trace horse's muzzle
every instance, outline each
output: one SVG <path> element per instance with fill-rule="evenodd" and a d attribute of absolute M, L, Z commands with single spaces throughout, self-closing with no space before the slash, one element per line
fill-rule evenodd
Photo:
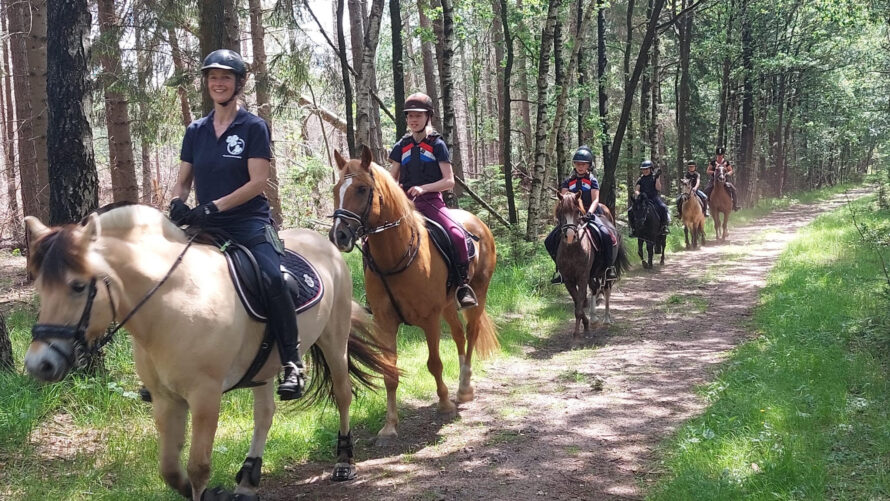
<path fill-rule="evenodd" d="M 340 251 L 348 253 L 354 248 L 355 242 L 354 234 L 348 226 L 344 224 L 337 224 L 339 223 L 336 219 L 334 224 L 329 232 L 329 239 Z"/>
<path fill-rule="evenodd" d="M 33 341 L 24 359 L 25 369 L 30 376 L 45 382 L 56 382 L 61 380 L 67 375 L 71 368 L 70 360 L 74 360 L 74 345 L 69 341 L 52 340 L 54 341 Z"/>

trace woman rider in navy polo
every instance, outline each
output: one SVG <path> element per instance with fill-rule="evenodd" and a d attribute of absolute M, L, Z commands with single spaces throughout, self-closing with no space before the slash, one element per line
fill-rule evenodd
<path fill-rule="evenodd" d="M 403 110 L 405 114 L 409 132 L 396 143 L 389 156 L 392 165 L 391 173 L 415 205 L 418 211 L 428 218 L 440 224 L 449 234 L 455 249 L 460 283 L 456 292 L 456 299 L 459 309 L 477 306 L 476 295 L 469 285 L 467 276 L 469 263 L 465 232 L 460 226 L 451 219 L 441 193 L 452 188 L 455 183 L 448 149 L 441 137 L 430 124 L 434 108 L 430 97 L 422 93 L 415 93 L 407 98 Z"/>
<path fill-rule="evenodd" d="M 599 205 L 599 187 L 598 182 L 593 172 L 594 155 L 588 146 L 582 145 L 576 151 L 572 159 L 574 170 L 571 176 L 563 181 L 560 186 L 560 194 L 581 193 L 582 203 L 590 222 L 600 234 L 605 253 L 609 255 L 613 243 L 607 228 L 599 216 L 603 213 Z M 555 263 L 560 239 L 561 228 L 557 225 L 544 240 L 545 247 Z M 558 268 L 551 280 L 551 284 L 562 284 L 563 280 Z M 618 279 L 613 268 L 608 266 L 606 274 L 609 280 Z"/>
<path fill-rule="evenodd" d="M 181 152 L 181 164 L 170 207 L 170 218 L 178 224 L 186 224 L 224 231 L 235 241 L 249 248 L 261 269 L 268 297 L 268 316 L 284 369 L 284 375 L 277 392 L 282 401 L 302 397 L 304 382 L 302 362 L 299 356 L 295 308 L 280 271 L 281 257 L 284 249 L 271 222 L 270 206 L 263 193 L 270 175 L 271 146 L 269 129 L 265 121 L 238 105 L 237 98 L 245 83 L 246 67 L 240 55 L 232 50 L 221 49 L 211 53 L 204 59 L 202 69 L 204 84 L 214 103 L 213 111 L 189 125 L 184 136 Z M 194 181 L 197 206 L 191 210 L 186 203 Z"/>

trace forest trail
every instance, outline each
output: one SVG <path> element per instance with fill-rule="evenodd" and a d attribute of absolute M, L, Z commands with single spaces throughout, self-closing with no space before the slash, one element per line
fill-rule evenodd
<path fill-rule="evenodd" d="M 727 244 L 712 244 L 713 224 L 708 219 L 709 244 L 702 250 L 667 254 L 665 267 L 641 271 L 635 248 L 628 248 L 634 268 L 613 295 L 613 327 L 597 330 L 577 344 L 570 339 L 574 324 L 567 299 L 564 327 L 520 358 L 504 358 L 485 364 L 486 372 L 476 371 L 476 400 L 460 406 L 460 418 L 446 424 L 437 421 L 433 402 L 402 415 L 399 446 L 375 448 L 372 436 L 360 436 L 357 446 L 358 479 L 335 485 L 328 480 L 331 464 L 313 463 L 290 466 L 283 478 L 265 480 L 260 491 L 266 500 L 304 499 L 441 500 L 639 499 L 658 474 L 657 445 L 687 420 L 699 414 L 706 404 L 695 389 L 710 380 L 731 349 L 754 336 L 748 324 L 767 274 L 796 231 L 823 212 L 843 206 L 848 200 L 868 193 L 861 188 L 823 202 L 780 209 L 744 227 L 732 228 Z M 425 373 L 407 377 L 430 377 Z"/>

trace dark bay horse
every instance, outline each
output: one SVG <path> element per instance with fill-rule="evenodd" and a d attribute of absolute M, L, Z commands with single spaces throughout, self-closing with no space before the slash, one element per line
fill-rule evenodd
<path fill-rule="evenodd" d="M 652 269 L 653 254 L 661 254 L 660 264 L 664 265 L 666 241 L 666 235 L 661 233 L 661 223 L 658 210 L 646 194 L 641 192 L 633 200 L 633 221 L 630 222 L 633 226 L 638 242 L 638 254 L 642 262 L 643 268 Z M 643 248 L 645 242 L 648 256 L 648 262 L 644 257 Z"/>
<path fill-rule="evenodd" d="M 684 233 L 686 249 L 694 249 L 698 248 L 698 239 L 701 238 L 701 245 L 705 245 L 705 218 L 701 201 L 695 193 L 689 180 L 685 178 L 681 180 L 681 219 L 684 225 Z M 692 242 L 690 248 L 690 231 L 692 234 Z"/>
<path fill-rule="evenodd" d="M 364 274 L 367 297 L 383 346 L 393 351 L 391 363 L 395 364 L 396 335 L 400 324 L 416 325 L 424 331 L 429 351 L 427 365 L 436 382 L 439 413 L 449 417 L 456 415 L 457 409 L 442 378 L 443 365 L 439 355 L 440 321 L 444 316 L 457 347 L 460 370 L 457 402 L 466 402 L 475 398 L 471 381 L 473 352 L 484 358 L 499 348 L 495 326 L 485 310 L 487 293 L 496 263 L 495 240 L 489 228 L 475 216 L 462 210 L 451 210 L 451 216 L 478 238 L 476 257 L 470 264 L 470 284 L 477 295 L 478 305 L 462 311 L 467 323 L 466 336 L 456 306 L 453 287 L 448 286 L 448 270 L 445 262 L 430 240 L 422 217 L 389 172 L 373 162 L 370 150 L 364 147 L 360 159 L 345 159 L 337 152 L 335 157 L 339 171 L 339 179 L 333 190 L 336 211 L 329 237 L 341 251 L 350 252 L 359 238 L 366 237 Z M 399 382 L 398 375 L 384 377 L 387 393 L 386 422 L 378 434 L 378 444 L 387 443 L 397 437 L 398 417 L 396 394 Z"/>
<path fill-rule="evenodd" d="M 132 338 L 135 369 L 153 397 L 153 413 L 159 438 L 160 473 L 169 486 L 190 499 L 229 499 L 222 489 L 205 490 L 210 476 L 210 462 L 223 392 L 234 387 L 251 365 L 263 339 L 265 325 L 251 318 L 238 297 L 222 253 L 215 246 L 195 244 L 160 212 L 148 206 L 132 205 L 89 216 L 84 225 L 49 228 L 33 217 L 24 218 L 29 232 L 30 265 L 41 300 L 38 320 L 25 359 L 26 370 L 34 377 L 51 382 L 63 379 L 81 352 L 108 341 L 113 333 L 102 335 L 112 321 L 125 325 Z M 303 354 L 310 350 L 314 371 L 309 397 L 333 396 L 340 415 L 337 461 L 332 480 L 346 480 L 354 476 L 349 415 L 353 386 L 350 377 L 369 385 L 372 377 L 354 362 L 390 376 L 398 372 L 373 346 L 371 324 L 352 297 L 351 274 L 340 253 L 320 234 L 307 230 L 289 230 L 281 233 L 286 245 L 313 263 L 326 291 L 319 302 L 297 316 Z M 276 349 L 251 380 L 265 384 L 253 387 L 254 430 L 245 463 L 236 478 L 238 499 L 256 499 L 265 445 L 276 407 L 273 381 L 281 366 Z M 180 465 L 189 412 L 191 416 L 191 436 L 187 472 Z"/>
<path fill-rule="evenodd" d="M 721 164 L 716 166 L 714 172 L 714 185 L 709 200 L 710 208 L 715 230 L 715 239 L 725 242 L 727 235 L 727 228 L 728 222 L 733 206 L 731 196 L 726 187 L 727 178 L 725 170 L 725 166 Z"/>
<path fill-rule="evenodd" d="M 556 261 L 566 288 L 573 299 L 576 324 L 572 337 L 579 337 L 582 322 L 585 334 L 589 333 L 590 320 L 596 321 L 596 301 L 592 299 L 602 292 L 605 302 L 603 324 L 611 324 L 610 305 L 611 288 L 615 280 L 606 280 L 606 272 L 609 267 L 614 267 L 617 278 L 630 267 L 619 233 L 614 232 L 618 240 L 616 252 L 608 256 L 598 250 L 592 231 L 588 223 L 580 192 L 576 193 L 558 194 L 555 216 L 560 226 L 561 237 L 557 253 Z M 614 227 L 614 221 L 608 207 L 601 205 L 603 212 L 602 218 Z M 590 318 L 584 310 L 590 306 Z M 588 289 L 592 295 L 588 299 Z"/>

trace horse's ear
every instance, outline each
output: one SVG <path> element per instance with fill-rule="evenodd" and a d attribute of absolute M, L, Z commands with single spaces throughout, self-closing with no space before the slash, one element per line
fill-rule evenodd
<path fill-rule="evenodd" d="M 337 165 L 339 170 L 343 170 L 344 169 L 347 162 L 347 159 L 346 159 L 342 156 L 338 150 L 335 150 L 334 153 L 335 161 Z"/>
<path fill-rule="evenodd" d="M 35 249 L 35 243 L 53 230 L 45 225 L 37 218 L 33 216 L 28 216 L 24 218 L 25 227 L 28 238 L 28 249 Z"/>
<path fill-rule="evenodd" d="M 582 193 L 579 189 L 579 191 L 575 193 L 575 196 L 576 200 L 579 199 L 581 199 L 582 195 Z"/>
<path fill-rule="evenodd" d="M 86 224 L 83 227 L 78 242 L 81 246 L 85 248 L 97 239 L 101 232 L 100 217 L 94 212 L 87 216 Z"/>
<path fill-rule="evenodd" d="M 368 145 L 363 145 L 362 149 L 361 158 L 361 167 L 366 171 L 370 169 L 370 166 L 373 161 L 372 151 L 366 146 Z"/>

